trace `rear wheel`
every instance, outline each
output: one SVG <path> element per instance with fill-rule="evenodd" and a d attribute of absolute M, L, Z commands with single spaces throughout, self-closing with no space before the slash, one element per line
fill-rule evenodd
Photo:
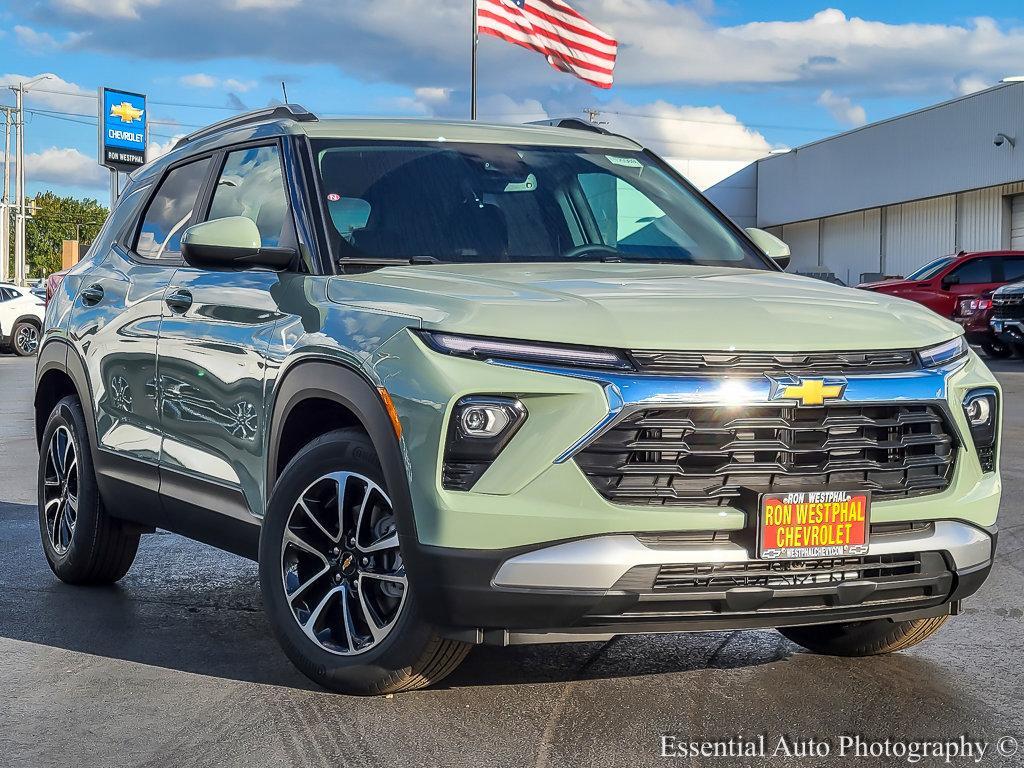
<path fill-rule="evenodd" d="M 14 352 L 20 356 L 31 356 L 37 353 L 39 343 L 40 333 L 39 329 L 34 323 L 26 321 L 21 321 L 14 326 L 11 341 L 11 345 Z"/>
<path fill-rule="evenodd" d="M 71 584 L 98 584 L 116 582 L 128 572 L 137 551 L 141 534 L 107 514 L 95 478 L 84 415 L 77 399 L 70 396 L 61 400 L 51 413 L 44 431 L 38 465 L 38 498 L 40 531 L 45 556 L 50 567 L 58 578 Z"/>
<path fill-rule="evenodd" d="M 816 653 L 838 656 L 867 656 L 888 654 L 915 646 L 939 630 L 949 616 L 940 616 L 932 618 L 895 622 L 885 619 L 846 623 L 779 628 L 779 632 L 792 641 Z"/>
<path fill-rule="evenodd" d="M 372 443 L 361 430 L 345 429 L 322 436 L 301 450 L 284 471 L 271 498 L 261 534 L 259 564 L 262 593 L 271 624 L 285 653 L 305 675 L 324 686 L 343 693 L 378 695 L 423 688 L 452 673 L 466 655 L 470 646 L 441 637 L 421 616 L 417 592 L 409 582 L 402 557 L 396 517 Z"/>
<path fill-rule="evenodd" d="M 997 341 L 982 343 L 982 349 L 988 357 L 995 359 L 1004 359 L 1013 356 L 1013 349 L 1008 345 L 1002 342 Z"/>

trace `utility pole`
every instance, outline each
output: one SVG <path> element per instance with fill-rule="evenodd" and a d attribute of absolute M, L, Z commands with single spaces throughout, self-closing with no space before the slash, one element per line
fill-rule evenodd
<path fill-rule="evenodd" d="M 14 282 L 19 285 L 24 285 L 25 279 L 25 185 L 24 162 L 24 113 L 23 109 L 24 95 L 24 84 L 20 83 L 12 89 L 15 91 L 17 116 L 16 123 L 17 162 L 16 169 L 16 190 L 15 249 Z"/>
<path fill-rule="evenodd" d="M 600 121 L 599 119 L 601 112 L 598 108 L 584 108 L 582 111 L 587 115 L 590 123 L 596 125 L 604 125 L 608 123 L 605 121 Z"/>
<path fill-rule="evenodd" d="M 0 282 L 6 282 L 9 278 L 8 274 L 10 253 L 10 147 L 12 114 L 13 110 L 9 107 L 3 107 L 5 118 L 4 165 L 3 171 L 2 194 L 0 198 Z"/>
<path fill-rule="evenodd" d="M 16 86 L 10 86 L 15 93 L 17 117 L 15 121 L 17 149 L 16 186 L 15 253 L 15 268 L 14 281 L 19 285 L 25 285 L 26 277 L 26 247 L 25 236 L 27 213 L 26 207 L 24 117 L 24 94 L 26 87 L 42 80 L 51 79 L 52 75 L 42 75 L 27 82 L 21 82 Z"/>

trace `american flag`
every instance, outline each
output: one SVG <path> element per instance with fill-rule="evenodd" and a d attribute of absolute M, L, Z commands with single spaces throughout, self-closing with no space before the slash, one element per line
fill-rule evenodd
<path fill-rule="evenodd" d="M 488 34 L 543 54 L 554 68 L 570 73 L 595 86 L 606 89 L 612 86 L 614 65 L 617 53 L 617 41 L 600 30 L 562 0 L 478 0 L 478 28 L 480 33 Z"/>

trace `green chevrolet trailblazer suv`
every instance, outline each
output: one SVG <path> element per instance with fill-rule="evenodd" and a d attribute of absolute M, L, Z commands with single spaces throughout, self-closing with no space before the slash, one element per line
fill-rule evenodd
<path fill-rule="evenodd" d="M 785 274 L 786 246 L 765 231 L 739 229 L 662 160 L 633 141 L 573 121 L 521 127 L 391 120 L 324 120 L 291 105 L 241 116 L 187 136 L 168 154 L 134 172 L 86 259 L 67 275 L 49 306 L 38 358 L 35 404 L 40 529 L 46 557 L 59 579 L 78 584 L 116 581 L 127 574 L 142 535 L 161 527 L 258 560 L 264 606 L 284 651 L 308 677 L 334 690 L 375 695 L 426 686 L 453 672 L 473 645 L 597 640 L 618 634 L 773 627 L 809 650 L 861 656 L 904 649 L 935 632 L 985 580 L 992 564 L 999 496 L 999 386 L 953 324 L 914 303 Z"/>

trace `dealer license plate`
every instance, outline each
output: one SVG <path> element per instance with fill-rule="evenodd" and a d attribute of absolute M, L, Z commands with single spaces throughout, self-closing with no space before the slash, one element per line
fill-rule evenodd
<path fill-rule="evenodd" d="M 763 559 L 795 559 L 857 556 L 866 554 L 868 549 L 871 498 L 869 492 L 825 490 L 775 494 L 763 494 L 759 500 L 758 533 L 759 556 Z"/>

